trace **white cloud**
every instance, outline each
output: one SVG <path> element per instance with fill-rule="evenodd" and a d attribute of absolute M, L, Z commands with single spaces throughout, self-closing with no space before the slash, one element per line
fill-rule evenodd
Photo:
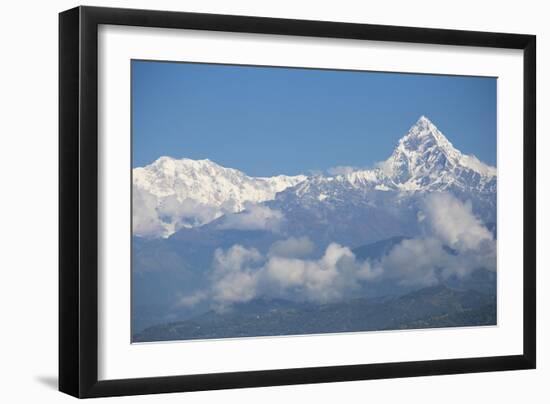
<path fill-rule="evenodd" d="M 349 174 L 359 169 L 357 167 L 349 166 L 335 166 L 337 167 L 332 167 L 327 169 L 328 174 L 333 176 Z"/>
<path fill-rule="evenodd" d="M 473 214 L 470 206 L 449 195 L 434 195 L 427 198 L 423 210 L 419 216 L 426 229 L 426 235 L 412 239 L 405 239 L 391 249 L 388 254 L 376 260 L 359 261 L 349 247 L 331 243 L 319 258 L 310 258 L 315 249 L 313 243 L 305 237 L 276 241 L 264 256 L 256 249 L 235 245 L 226 250 L 217 249 L 214 255 L 211 288 L 198 297 L 210 296 L 215 303 L 222 306 L 237 302 L 245 302 L 262 295 L 279 296 L 318 302 L 327 302 L 344 298 L 365 282 L 375 282 L 381 279 L 390 279 L 401 285 L 422 287 L 435 284 L 452 276 L 462 277 L 479 268 L 496 270 L 496 243 L 491 234 Z"/>
<path fill-rule="evenodd" d="M 158 237 L 164 235 L 164 228 L 160 222 L 156 208 L 156 198 L 147 191 L 135 186 L 133 188 L 133 208 L 132 212 L 133 234 L 138 236 L 147 237 Z"/>
<path fill-rule="evenodd" d="M 207 299 L 208 299 L 209 295 L 204 291 L 197 291 L 197 292 L 190 295 L 181 297 L 179 303 L 180 306 L 184 306 L 189 307 L 194 306 L 203 301 Z"/>
<path fill-rule="evenodd" d="M 492 271 L 496 270 L 496 243 L 491 233 L 473 213 L 470 202 L 464 203 L 449 194 L 437 193 L 426 197 L 423 208 L 418 215 L 419 220 L 426 228 L 426 234 L 422 237 L 404 240 L 394 248 L 376 264 L 381 267 L 386 277 L 394 278 L 402 284 L 425 286 L 438 283 L 440 279 L 446 279 L 452 276 L 464 277 L 476 269 L 483 268 Z"/>
<path fill-rule="evenodd" d="M 447 258 L 449 253 L 444 250 L 442 244 L 439 240 L 432 238 L 420 238 L 418 239 L 405 239 L 397 245 L 385 256 L 376 264 L 383 272 L 385 277 L 393 279 L 403 285 L 411 286 L 409 285 L 427 286 L 432 285 L 438 282 L 438 268 L 447 263 Z"/>
<path fill-rule="evenodd" d="M 262 259 L 261 254 L 255 249 L 248 249 L 239 245 L 235 245 L 226 251 L 219 249 L 216 250 L 214 255 L 212 279 L 212 295 L 214 300 L 219 303 L 247 302 L 256 296 L 258 277 L 257 271 L 252 267 Z"/>
<path fill-rule="evenodd" d="M 174 195 L 170 195 L 161 199 L 157 208 L 158 215 L 162 222 L 171 226 L 173 232 L 185 227 L 195 226 L 210 222 L 223 214 L 221 210 L 215 206 L 203 204 L 191 199 L 180 200 Z"/>
<path fill-rule="evenodd" d="M 308 300 L 322 302 L 337 300 L 344 297 L 346 293 L 358 287 L 360 280 L 373 278 L 377 275 L 367 262 L 362 263 L 357 261 L 355 256 L 349 248 L 332 242 L 326 249 L 322 257 L 318 259 L 303 259 L 274 256 L 270 257 L 262 270 L 264 281 L 282 292 L 289 288 L 293 288 L 298 293 Z"/>
<path fill-rule="evenodd" d="M 309 238 L 305 237 L 297 238 L 291 237 L 285 240 L 276 241 L 270 248 L 269 253 L 270 256 L 288 257 L 293 258 L 291 257 L 298 258 L 305 257 L 309 255 L 314 251 L 315 247 Z"/>
<path fill-rule="evenodd" d="M 423 213 L 432 233 L 450 247 L 463 251 L 478 248 L 482 243 L 494 240 L 492 234 L 473 213 L 471 203 L 463 203 L 456 198 L 449 194 L 443 193 L 435 193 L 428 196 L 425 200 Z"/>
<path fill-rule="evenodd" d="M 291 294 L 299 295 L 306 300 L 321 302 L 333 301 L 344 297 L 347 292 L 358 287 L 359 281 L 374 278 L 380 274 L 367 262 L 359 263 L 350 249 L 334 243 L 330 244 L 320 259 L 307 259 L 288 256 L 289 253 L 300 254 L 311 251 L 311 241 L 305 237 L 301 239 L 290 239 L 278 242 L 265 258 L 257 250 L 235 245 L 225 251 L 218 249 L 214 256 L 211 289 L 207 292 L 200 292 L 199 297 L 210 296 L 215 303 L 222 306 L 238 302 L 245 302 L 263 294 L 283 296 Z M 194 302 L 195 298 L 191 296 L 185 301 Z"/>
<path fill-rule="evenodd" d="M 218 226 L 221 229 L 252 230 L 268 230 L 276 232 L 279 230 L 280 226 L 284 219 L 283 213 L 278 210 L 272 209 L 266 206 L 254 204 L 248 204 L 245 210 L 243 212 L 227 214 Z"/>
<path fill-rule="evenodd" d="M 256 274 L 250 270 L 246 271 L 236 271 L 225 275 L 215 282 L 214 282 L 212 291 L 214 300 L 218 303 L 222 304 L 251 301 L 250 300 L 257 296 L 257 288 L 258 278 Z"/>
<path fill-rule="evenodd" d="M 391 161 L 391 159 L 387 159 L 389 160 L 382 161 L 375 163 L 375 167 L 379 169 L 384 175 L 389 176 L 393 173 L 393 169 Z"/>
<path fill-rule="evenodd" d="M 142 237 L 166 237 L 182 228 L 200 225 L 211 221 L 223 215 L 223 210 L 214 206 L 203 204 L 190 199 L 179 200 L 175 195 L 171 195 L 161 198 L 156 197 L 148 191 L 138 186 L 134 185 L 132 194 L 133 220 L 133 234 Z"/>
<path fill-rule="evenodd" d="M 308 170 L 308 175 L 312 177 L 324 176 L 324 172 L 321 170 L 317 169 L 312 169 Z"/>

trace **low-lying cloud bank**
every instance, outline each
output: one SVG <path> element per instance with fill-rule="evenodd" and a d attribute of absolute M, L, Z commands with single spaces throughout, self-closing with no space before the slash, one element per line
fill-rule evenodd
<path fill-rule="evenodd" d="M 201 225 L 212 221 L 220 217 L 229 210 L 200 203 L 192 199 L 178 200 L 175 195 L 169 195 L 159 200 L 149 192 L 134 185 L 132 193 L 133 197 L 132 203 L 133 213 L 132 219 L 133 227 L 133 235 L 144 237 L 166 237 L 183 228 Z"/>
<path fill-rule="evenodd" d="M 273 209 L 263 205 L 248 203 L 243 211 L 235 213 L 227 213 L 217 228 L 224 229 L 247 230 L 259 230 L 278 231 L 284 219 L 284 215 L 281 211 Z"/>
<path fill-rule="evenodd" d="M 377 275 L 368 262 L 358 262 L 349 248 L 334 243 L 329 245 L 321 258 L 315 259 L 301 258 L 288 255 L 288 251 L 281 255 L 279 250 L 271 249 L 266 258 L 255 249 L 248 249 L 236 244 L 226 251 L 218 250 L 214 258 L 211 297 L 217 304 L 223 304 L 248 301 L 255 297 L 262 295 L 284 296 L 290 294 L 301 297 L 306 300 L 326 302 L 343 298 L 346 292 L 359 286 L 358 281 L 373 278 Z M 308 243 L 307 239 L 289 239 L 285 241 L 289 250 L 298 251 L 303 245 Z"/>
<path fill-rule="evenodd" d="M 217 228 L 224 229 L 247 230 L 264 230 L 277 232 L 284 221 L 284 216 L 282 212 L 263 205 L 250 202 L 245 204 L 244 210 L 237 212 L 235 206 L 228 204 L 218 207 L 200 203 L 191 199 L 180 200 L 174 195 L 169 195 L 159 200 L 146 190 L 133 186 L 133 235 L 150 238 L 167 237 L 181 229 L 203 225 L 211 222 L 223 216 Z"/>
<path fill-rule="evenodd" d="M 226 250 L 218 249 L 214 254 L 210 288 L 183 298 L 180 304 L 191 305 L 208 299 L 215 305 L 223 307 L 233 303 L 249 301 L 260 296 L 279 296 L 318 302 L 327 302 L 341 299 L 358 288 L 364 282 L 376 282 L 383 279 L 389 279 L 400 285 L 421 287 L 433 285 L 452 276 L 463 277 L 480 268 L 496 271 L 496 243 L 492 234 L 473 213 L 470 203 L 463 203 L 451 195 L 438 193 L 426 197 L 423 207 L 418 216 L 423 232 L 421 237 L 404 240 L 392 248 L 388 254 L 377 260 L 359 260 L 348 247 L 333 243 L 328 246 L 321 257 L 313 258 L 314 244 L 307 238 L 290 238 L 274 243 L 266 254 L 237 244 Z M 264 219 L 272 216 L 260 214 L 255 216 L 253 221 L 263 223 Z"/>

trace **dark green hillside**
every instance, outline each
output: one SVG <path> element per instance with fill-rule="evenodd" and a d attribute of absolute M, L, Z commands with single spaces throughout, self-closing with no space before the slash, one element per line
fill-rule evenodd
<path fill-rule="evenodd" d="M 265 300 L 261 299 L 238 305 L 223 312 L 212 311 L 185 321 L 165 324 L 147 328 L 141 333 L 134 335 L 134 342 L 197 339 L 309 334 L 423 328 L 490 325 L 496 324 L 496 310 L 495 297 L 472 291 L 455 290 L 441 285 L 419 290 L 397 298 L 379 299 L 368 299 L 362 298 L 321 305 L 314 305 L 277 300 Z"/>

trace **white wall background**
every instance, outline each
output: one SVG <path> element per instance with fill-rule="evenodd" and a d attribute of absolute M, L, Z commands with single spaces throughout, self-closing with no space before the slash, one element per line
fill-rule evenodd
<path fill-rule="evenodd" d="M 57 377 L 57 31 L 57 13 L 80 3 L 64 0 L 55 2 L 24 1 L 3 3 L 0 27 L 1 54 L 0 71 L 0 190 L 0 270 L 3 276 L 0 281 L 0 401 L 8 403 L 30 402 L 51 403 L 69 402 L 71 398 L 56 391 Z M 250 0 L 124 1 L 89 1 L 88 5 L 158 9 L 266 16 L 459 29 L 529 33 L 538 35 L 538 237 L 538 370 L 526 371 L 298 386 L 134 397 L 109 399 L 110 402 L 147 403 L 173 403 L 185 400 L 189 403 L 261 403 L 314 401 L 319 403 L 381 401 L 391 403 L 405 401 L 412 403 L 516 402 L 549 403 L 550 357 L 550 322 L 547 317 L 550 306 L 550 275 L 544 270 L 550 263 L 550 235 L 543 230 L 550 225 L 550 218 L 543 206 L 550 205 L 550 192 L 546 175 L 550 168 L 550 159 L 544 157 L 544 151 L 550 149 L 550 142 L 545 135 L 550 129 L 550 119 L 544 112 L 550 108 L 550 78 L 544 73 L 550 71 L 550 29 L 544 2 L 532 0 L 516 2 L 462 0 L 451 2 L 425 0 L 372 2 L 343 0 L 327 2 L 298 0 L 258 1 Z"/>

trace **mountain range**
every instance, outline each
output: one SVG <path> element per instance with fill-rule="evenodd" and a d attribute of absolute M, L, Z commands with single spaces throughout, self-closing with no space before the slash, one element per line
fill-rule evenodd
<path fill-rule="evenodd" d="M 206 320 L 209 338 L 237 335 L 248 332 L 237 325 L 229 330 L 218 329 L 236 315 L 245 324 L 251 323 L 243 313 L 258 305 L 270 305 L 262 316 L 280 305 L 302 313 L 288 317 L 303 323 L 304 313 L 312 313 L 320 319 L 324 318 L 318 307 L 301 299 L 299 291 L 274 298 L 265 295 L 234 306 L 245 311 L 226 317 L 214 309 L 208 295 L 214 278 L 213 261 L 217 255 L 238 245 L 258 262 L 269 260 L 277 243 L 287 240 L 303 241 L 308 247 L 306 267 L 328 265 L 324 260 L 331 245 L 344 246 L 346 259 L 353 257 L 355 269 L 364 262 L 378 265 L 399 247 L 414 251 L 424 245 L 421 255 L 436 254 L 443 263 L 463 252 L 462 244 L 452 245 L 452 238 L 436 244 L 425 235 L 426 196 L 444 193 L 464 205 L 472 226 L 482 226 L 481 239 L 496 238 L 497 170 L 472 156 L 460 153 L 428 118 L 422 116 L 399 141 L 387 159 L 369 168 L 347 168 L 338 174 L 252 177 L 236 169 L 223 167 L 209 160 L 176 159 L 164 156 L 147 166 L 133 169 L 132 308 L 132 330 L 137 341 L 167 339 L 174 337 L 172 324 L 177 324 L 179 338 L 204 337 L 189 329 Z M 481 295 L 478 306 L 445 314 L 438 311 L 406 312 L 396 299 L 415 292 L 424 287 L 398 281 L 397 275 L 371 282 L 353 281 L 346 301 L 330 301 L 327 310 L 352 316 L 361 316 L 356 310 L 371 310 L 384 302 L 393 302 L 392 316 L 402 316 L 402 322 L 378 322 L 375 329 L 459 325 L 467 322 L 494 323 L 492 304 L 496 291 L 495 271 L 475 261 L 476 267 L 465 271 L 466 275 L 440 277 L 446 268 L 437 268 L 431 277 L 439 279 L 438 301 L 446 300 L 444 307 L 458 307 L 455 299 Z M 257 331 L 264 335 L 284 334 L 280 321 L 268 316 Z M 328 317 L 319 324 L 326 324 L 328 332 L 345 328 Z M 466 249 L 463 265 L 467 265 L 477 253 Z M 294 327 L 290 333 L 301 333 L 300 328 Z M 374 329 L 363 324 L 360 328 L 366 330 Z M 247 277 L 253 269 L 244 268 Z M 194 304 L 181 304 L 185 301 L 193 300 Z"/>
<path fill-rule="evenodd" d="M 146 226 L 134 225 L 134 234 L 153 237 L 167 237 L 179 229 L 200 226 L 212 221 L 224 214 L 238 212 L 244 210 L 248 203 L 257 203 L 274 199 L 276 194 L 307 179 L 304 175 L 295 176 L 251 177 L 238 170 L 221 166 L 207 159 L 201 160 L 182 159 L 178 160 L 164 156 L 147 166 L 133 169 L 133 197 L 141 201 L 147 201 L 145 216 L 155 218 L 157 226 Z"/>
<path fill-rule="evenodd" d="M 390 198 L 397 207 L 401 208 L 403 199 L 416 197 L 419 193 L 442 191 L 451 192 L 463 198 L 470 198 L 481 215 L 489 222 L 496 203 L 496 168 L 485 164 L 472 155 L 466 155 L 457 150 L 429 119 L 422 116 L 399 141 L 389 158 L 370 169 L 351 169 L 340 175 L 307 175 L 263 177 L 251 177 L 236 169 L 223 167 L 209 160 L 174 159 L 164 156 L 147 166 L 133 169 L 134 235 L 145 237 L 168 237 L 180 229 L 202 226 L 228 214 L 244 211 L 251 204 L 273 201 L 274 207 L 339 207 L 348 203 L 367 205 L 376 205 L 378 200 L 385 204 Z"/>

